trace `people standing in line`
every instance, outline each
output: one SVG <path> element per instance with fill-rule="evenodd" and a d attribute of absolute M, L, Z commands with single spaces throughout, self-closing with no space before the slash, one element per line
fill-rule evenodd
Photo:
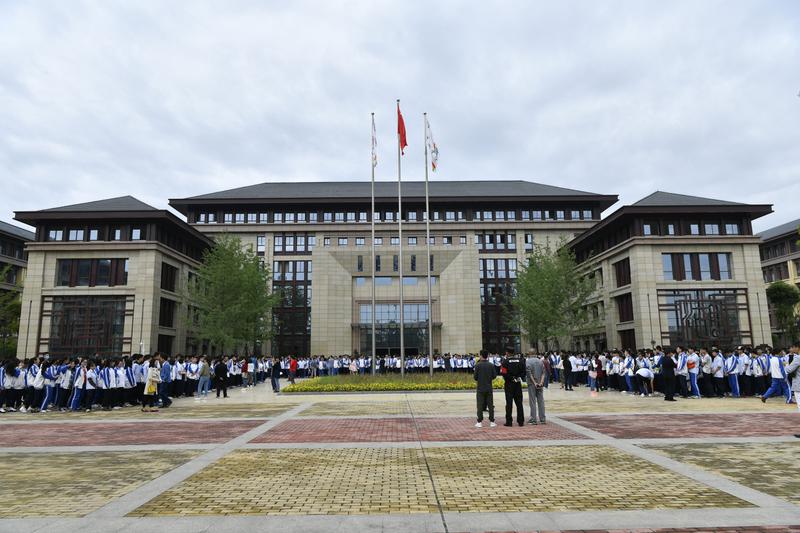
<path fill-rule="evenodd" d="M 227 394 L 228 378 L 229 375 L 228 370 L 228 357 L 226 356 L 216 364 L 214 368 L 214 372 L 216 391 L 216 397 L 219 398 L 222 392 L 225 399 L 229 396 Z"/>
<path fill-rule="evenodd" d="M 489 416 L 490 427 L 496 427 L 493 398 L 493 381 L 496 376 L 496 371 L 494 365 L 488 361 L 488 353 L 485 349 L 480 351 L 480 359 L 474 368 L 473 375 L 476 385 L 476 398 L 477 420 L 475 427 L 483 427 L 483 415 L 484 411 L 488 410 Z"/>
<path fill-rule="evenodd" d="M 674 357 L 674 352 L 670 351 L 665 357 L 662 357 L 661 364 L 664 388 L 664 401 L 676 401 L 674 398 L 676 377 L 675 376 L 675 372 L 677 365 L 676 361 Z"/>
<path fill-rule="evenodd" d="M 195 398 L 199 400 L 201 398 L 206 399 L 210 388 L 211 376 L 211 371 L 210 366 L 205 356 L 200 358 L 196 372 L 197 376 L 197 389 Z"/>
<path fill-rule="evenodd" d="M 279 382 L 281 370 L 281 360 L 277 357 L 273 357 L 271 368 L 271 381 L 272 389 L 274 393 L 278 393 L 280 390 L 280 382 Z"/>
<path fill-rule="evenodd" d="M 504 378 L 504 388 L 506 404 L 506 421 L 505 426 L 513 426 L 513 408 L 516 404 L 518 426 L 523 426 L 525 421 L 524 416 L 524 411 L 522 399 L 522 381 L 525 376 L 525 362 L 521 355 L 511 354 L 510 351 L 506 351 L 501 363 L 501 374 Z"/>
<path fill-rule="evenodd" d="M 544 397 L 544 390 L 548 373 L 543 360 L 531 350 L 528 354 L 525 364 L 530 412 L 529 424 L 546 424 Z"/>

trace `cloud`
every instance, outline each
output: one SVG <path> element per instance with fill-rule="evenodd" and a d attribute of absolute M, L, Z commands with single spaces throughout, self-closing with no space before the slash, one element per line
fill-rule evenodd
<path fill-rule="evenodd" d="M 798 217 L 795 204 L 800 195 L 800 106 L 798 77 L 800 4 L 772 1 L 767 7 L 748 2 L 329 2 L 65 2 L 0 3 L 0 219 L 10 220 L 15 210 L 37 209 L 129 193 L 162 208 L 170 197 L 183 197 L 268 180 L 369 180 L 369 112 L 376 112 L 379 140 L 378 179 L 394 179 L 394 100 L 401 97 L 411 145 L 404 160 L 406 178 L 422 177 L 422 112 L 427 110 L 441 151 L 439 179 L 525 179 L 621 196 L 622 203 L 631 203 L 657 189 L 739 201 L 775 204 L 776 213 L 755 224 L 758 230 Z"/>

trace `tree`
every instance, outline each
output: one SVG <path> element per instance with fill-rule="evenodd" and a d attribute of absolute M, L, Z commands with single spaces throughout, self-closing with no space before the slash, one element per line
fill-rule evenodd
<path fill-rule="evenodd" d="M 554 251 L 549 245 L 536 247 L 529 256 L 527 264 L 522 266 L 517 278 L 513 308 L 520 325 L 529 336 L 533 345 L 536 346 L 541 342 L 547 347 L 550 342 L 562 337 L 571 336 L 577 331 L 590 325 L 587 303 L 595 288 L 594 282 L 579 274 L 574 254 L 562 240 Z"/>
<path fill-rule="evenodd" d="M 19 329 L 19 324 L 22 306 L 21 293 L 22 288 L 18 283 L 14 283 L 18 286 L 19 290 L 0 290 L 0 358 L 16 356 L 16 342 Z M 0 280 L 10 280 L 11 265 L 7 265 L 0 270 Z"/>
<path fill-rule="evenodd" d="M 255 347 L 271 336 L 270 312 L 279 300 L 279 295 L 271 293 L 271 277 L 269 269 L 263 265 L 251 248 L 244 249 L 239 238 L 224 235 L 217 239 L 213 247 L 206 251 L 195 283 L 189 285 L 190 305 L 196 309 L 192 317 L 195 333 L 200 338 L 209 340 L 221 350 L 234 350 L 240 347 Z"/>
<path fill-rule="evenodd" d="M 778 329 L 787 336 L 789 341 L 797 340 L 798 336 L 798 320 L 797 307 L 800 302 L 800 291 L 797 287 L 782 281 L 778 281 L 767 287 L 766 291 L 768 300 L 773 309 Z"/>

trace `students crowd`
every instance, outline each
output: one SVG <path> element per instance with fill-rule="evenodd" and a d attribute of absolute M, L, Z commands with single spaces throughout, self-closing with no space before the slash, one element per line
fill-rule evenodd
<path fill-rule="evenodd" d="M 114 410 L 126 407 L 141 406 L 142 411 L 152 411 L 170 406 L 174 397 L 194 397 L 198 400 L 206 399 L 212 387 L 226 396 L 228 387 L 249 387 L 265 381 L 271 366 L 268 358 L 258 357 L 221 356 L 217 358 L 180 356 L 172 357 L 156 353 L 152 355 L 136 355 L 117 358 L 88 357 L 54 358 L 43 356 L 31 359 L 3 361 L 0 365 L 0 412 L 90 411 L 95 409 Z"/>

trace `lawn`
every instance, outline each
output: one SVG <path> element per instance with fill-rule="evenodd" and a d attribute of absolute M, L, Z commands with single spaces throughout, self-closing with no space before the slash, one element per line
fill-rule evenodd
<path fill-rule="evenodd" d="M 317 392 L 404 391 L 468 390 L 475 390 L 475 383 L 472 373 L 454 373 L 436 373 L 432 379 L 428 374 L 408 374 L 403 378 L 398 374 L 376 375 L 345 375 L 318 377 L 301 381 L 281 389 L 281 392 L 290 393 Z M 494 382 L 494 388 L 502 388 L 502 378 L 497 378 Z"/>

